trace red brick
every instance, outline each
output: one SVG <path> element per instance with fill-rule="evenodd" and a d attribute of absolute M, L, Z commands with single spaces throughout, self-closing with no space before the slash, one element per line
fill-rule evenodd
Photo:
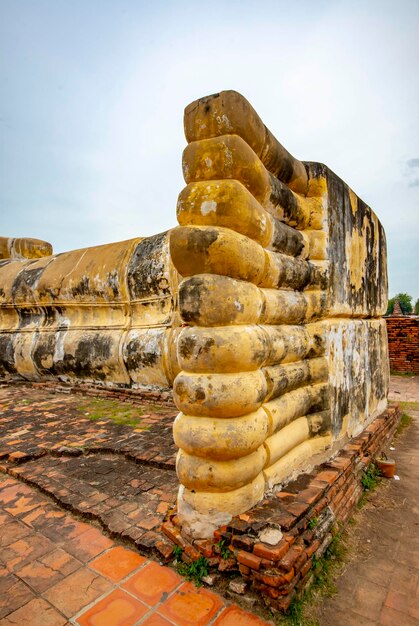
<path fill-rule="evenodd" d="M 19 451 L 15 451 L 10 454 L 9 455 L 8 459 L 10 462 L 17 463 L 22 461 L 23 459 L 30 458 L 27 453 Z"/>
<path fill-rule="evenodd" d="M 279 563 L 279 566 L 287 571 L 291 570 L 294 567 L 295 563 L 300 556 L 303 551 L 303 547 L 298 545 L 293 545 L 284 557 L 283 557 Z"/>
<path fill-rule="evenodd" d="M 320 545 L 320 541 L 319 540 L 315 540 L 307 547 L 306 552 L 308 557 L 310 558 L 314 552 L 318 549 Z"/>
<path fill-rule="evenodd" d="M 199 559 L 201 555 L 199 551 L 189 544 L 187 544 L 184 549 L 184 553 L 191 559 L 195 561 Z"/>
<path fill-rule="evenodd" d="M 179 531 L 171 522 L 167 521 L 162 524 L 161 529 L 163 533 L 177 545 L 182 548 L 184 548 L 186 544 L 184 540 L 181 536 Z"/>
<path fill-rule="evenodd" d="M 212 541 L 208 540 L 197 540 L 194 544 L 201 554 L 207 558 L 209 558 L 213 556 L 214 550 L 214 545 Z"/>
<path fill-rule="evenodd" d="M 268 574 L 256 572 L 253 573 L 254 578 L 266 585 L 270 587 L 281 587 L 286 585 L 292 581 L 295 575 L 294 569 L 292 569 L 286 573 Z"/>
<path fill-rule="evenodd" d="M 237 561 L 241 564 L 246 566 L 254 570 L 259 570 L 261 563 L 261 558 L 255 555 L 242 550 L 238 552 Z"/>
<path fill-rule="evenodd" d="M 310 569 L 312 564 L 312 559 L 309 559 L 304 565 L 301 569 L 301 577 L 304 577 Z"/>
<path fill-rule="evenodd" d="M 279 560 L 286 554 L 289 549 L 290 545 L 284 538 L 279 545 L 275 546 L 270 546 L 266 544 L 262 543 L 257 543 L 254 545 L 253 552 L 256 556 L 275 562 Z"/>
<path fill-rule="evenodd" d="M 329 484 L 333 484 L 338 478 L 339 476 L 339 472 L 332 470 L 326 470 L 321 472 L 316 475 L 316 480 L 319 481 L 325 482 Z"/>

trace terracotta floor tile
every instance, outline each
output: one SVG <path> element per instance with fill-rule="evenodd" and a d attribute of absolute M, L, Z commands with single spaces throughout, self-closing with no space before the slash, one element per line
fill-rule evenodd
<path fill-rule="evenodd" d="M 197 589 L 190 583 L 184 583 L 175 593 L 159 607 L 158 612 L 180 626 L 203 626 L 209 622 L 223 605 L 222 599 L 215 594 L 203 588 Z"/>
<path fill-rule="evenodd" d="M 408 605 L 409 597 L 405 594 L 403 594 L 390 590 L 387 594 L 385 601 L 385 606 L 398 611 L 403 612 L 408 612 Z"/>
<path fill-rule="evenodd" d="M 31 534 L 11 544 L 2 551 L 2 559 L 7 565 L 10 570 L 14 571 L 21 568 L 26 564 L 52 551 L 55 547 L 53 543 L 46 538 L 39 534 Z"/>
<path fill-rule="evenodd" d="M 1 626 L 16 626 L 20 625 L 31 626 L 64 626 L 68 621 L 61 615 L 57 611 L 41 598 L 35 598 L 12 613 L 1 622 Z"/>
<path fill-rule="evenodd" d="M 3 504 L 8 504 L 14 501 L 18 496 L 21 492 L 21 484 L 11 484 L 9 483 L 5 486 L 3 482 L 0 491 L 0 504 L 5 505 Z"/>
<path fill-rule="evenodd" d="M 67 577 L 49 589 L 43 594 L 46 599 L 65 615 L 68 617 L 72 616 L 79 612 L 83 607 L 89 604 L 97 598 L 112 589 L 112 584 L 102 577 L 83 567 Z"/>
<path fill-rule="evenodd" d="M 395 610 L 388 607 L 384 606 L 382 610 L 380 615 L 380 619 L 378 623 L 381 626 L 417 626 L 418 622 L 415 618 L 411 617 L 404 613 Z"/>
<path fill-rule="evenodd" d="M 5 567 L 0 566 L 0 598 L 8 593 L 9 589 L 17 582 L 18 582 L 18 578 L 13 574 Z"/>
<path fill-rule="evenodd" d="M 82 565 L 79 561 L 66 552 L 61 548 L 57 548 L 49 553 L 45 555 L 39 559 L 42 563 L 56 571 L 59 571 L 64 577 L 72 573 Z"/>
<path fill-rule="evenodd" d="M 265 626 L 269 623 L 235 605 L 233 605 L 225 609 L 215 621 L 213 626 Z"/>
<path fill-rule="evenodd" d="M 142 603 L 120 589 L 116 589 L 80 616 L 76 620 L 80 626 L 132 626 L 148 612 L 149 608 Z"/>
<path fill-rule="evenodd" d="M 0 595 L 0 619 L 15 611 L 34 598 L 34 593 L 21 581 L 16 579 L 16 582 L 9 587 L 7 593 Z"/>
<path fill-rule="evenodd" d="M 142 623 L 141 621 L 141 626 L 173 626 L 173 623 L 168 621 L 157 613 L 153 613 L 150 617 L 146 618 Z"/>
<path fill-rule="evenodd" d="M 25 526 L 20 522 L 13 519 L 12 521 L 1 525 L 0 542 L 0 547 L 5 547 L 30 534 L 30 529 Z"/>
<path fill-rule="evenodd" d="M 93 561 L 89 562 L 89 566 L 101 574 L 116 582 L 120 581 L 143 564 L 146 563 L 146 559 L 138 554 L 121 546 L 113 547 L 107 552 Z"/>
<path fill-rule="evenodd" d="M 54 523 L 56 518 L 54 511 L 49 510 L 45 517 L 46 527 L 41 531 L 53 541 L 60 544 L 77 537 L 93 527 L 88 524 L 77 520 L 67 515 L 57 523 Z"/>
<path fill-rule="evenodd" d="M 93 527 L 89 527 L 85 532 L 63 543 L 62 547 L 76 558 L 85 563 L 100 554 L 113 545 L 113 541 L 102 534 L 101 531 Z"/>
<path fill-rule="evenodd" d="M 17 516 L 30 511 L 40 506 L 40 504 L 38 500 L 31 497 L 31 495 L 22 495 L 9 505 L 5 507 L 5 510 L 13 516 Z"/>
<path fill-rule="evenodd" d="M 65 577 L 81 567 L 81 563 L 63 551 L 58 549 L 36 560 L 30 562 L 20 569 L 16 570 L 15 574 L 38 593 L 42 593 Z"/>
<path fill-rule="evenodd" d="M 32 528 L 37 529 L 41 529 L 51 523 L 51 521 L 54 521 L 60 518 L 62 519 L 66 517 L 66 514 L 58 509 L 58 508 L 51 505 L 46 505 L 41 507 L 36 508 L 20 518 L 21 521 Z"/>
<path fill-rule="evenodd" d="M 155 562 L 151 562 L 127 580 L 122 587 L 142 600 L 150 606 L 154 606 L 165 598 L 172 591 L 183 582 L 183 579 L 177 575 L 174 571 L 166 567 L 161 566 Z"/>
<path fill-rule="evenodd" d="M 386 588 L 375 584 L 369 581 L 363 584 L 360 579 L 360 585 L 355 589 L 353 598 L 354 602 L 354 606 L 352 608 L 353 612 L 372 621 L 378 620 L 386 595 Z"/>

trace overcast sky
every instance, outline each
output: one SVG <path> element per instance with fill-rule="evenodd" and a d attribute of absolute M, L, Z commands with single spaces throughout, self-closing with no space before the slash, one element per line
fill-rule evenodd
<path fill-rule="evenodd" d="M 299 159 L 324 162 L 347 182 L 376 212 L 386 229 L 389 253 L 390 296 L 401 290 L 419 298 L 419 0 L 308 1 L 251 1 L 87 0 L 0 0 L 0 234 L 6 236 L 31 236 L 51 241 L 56 252 L 160 232 L 176 225 L 175 211 L 177 195 L 184 185 L 181 170 L 181 154 L 184 147 L 183 109 L 191 100 L 225 89 L 236 89 L 248 98 L 276 137 Z"/>

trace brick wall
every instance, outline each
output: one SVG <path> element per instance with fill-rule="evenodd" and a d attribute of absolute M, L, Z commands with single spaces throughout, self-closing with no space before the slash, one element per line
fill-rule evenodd
<path fill-rule="evenodd" d="M 405 317 L 386 317 L 389 347 L 390 369 L 395 372 L 419 374 L 419 316 L 413 317 L 403 316 Z"/>

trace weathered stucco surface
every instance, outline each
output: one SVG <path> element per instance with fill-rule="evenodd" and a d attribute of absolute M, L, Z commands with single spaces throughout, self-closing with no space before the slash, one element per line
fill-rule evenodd
<path fill-rule="evenodd" d="M 0 299 L 1 321 L 0 344 L 0 376 L 6 379 L 81 381 L 119 386 L 154 385 L 170 387 L 177 372 L 176 357 L 176 338 L 178 331 L 175 302 L 178 276 L 170 260 L 168 232 L 148 238 L 132 240 L 32 259 L 0 259 Z"/>
<path fill-rule="evenodd" d="M 377 318 L 384 313 L 387 301 L 386 251 L 384 232 L 374 213 L 325 165 L 296 161 L 278 142 L 241 94 L 229 91 L 198 100 L 185 109 L 185 131 L 188 145 L 183 154 L 183 171 L 187 185 L 178 197 L 178 228 L 171 232 L 171 257 L 182 278 L 179 288 L 179 313 L 188 327 L 182 330 L 177 343 L 180 372 L 173 383 L 174 399 L 181 412 L 173 425 L 175 441 L 180 449 L 177 466 L 181 487 L 177 509 L 184 527 L 193 535 L 209 536 L 215 526 L 255 504 L 266 490 L 309 464 L 340 441 L 361 431 L 386 406 L 388 375 L 386 331 L 384 322 Z"/>
<path fill-rule="evenodd" d="M 194 536 L 210 536 L 214 528 L 259 502 L 267 488 L 284 481 L 364 428 L 386 405 L 388 376 L 386 324 L 380 318 L 387 306 L 386 246 L 384 232 L 375 214 L 325 165 L 297 161 L 282 147 L 246 100 L 232 90 L 194 101 L 185 111 L 185 132 L 188 143 L 183 155 L 184 188 L 179 195 L 177 207 L 178 228 L 156 236 L 54 255 L 48 244 L 34 240 L 0 239 L 0 370 L 1 379 L 50 379 L 117 386 L 172 386 L 174 399 L 180 412 L 174 423 L 174 438 L 179 450 L 176 470 L 181 484 L 177 509 L 184 528 Z"/>

